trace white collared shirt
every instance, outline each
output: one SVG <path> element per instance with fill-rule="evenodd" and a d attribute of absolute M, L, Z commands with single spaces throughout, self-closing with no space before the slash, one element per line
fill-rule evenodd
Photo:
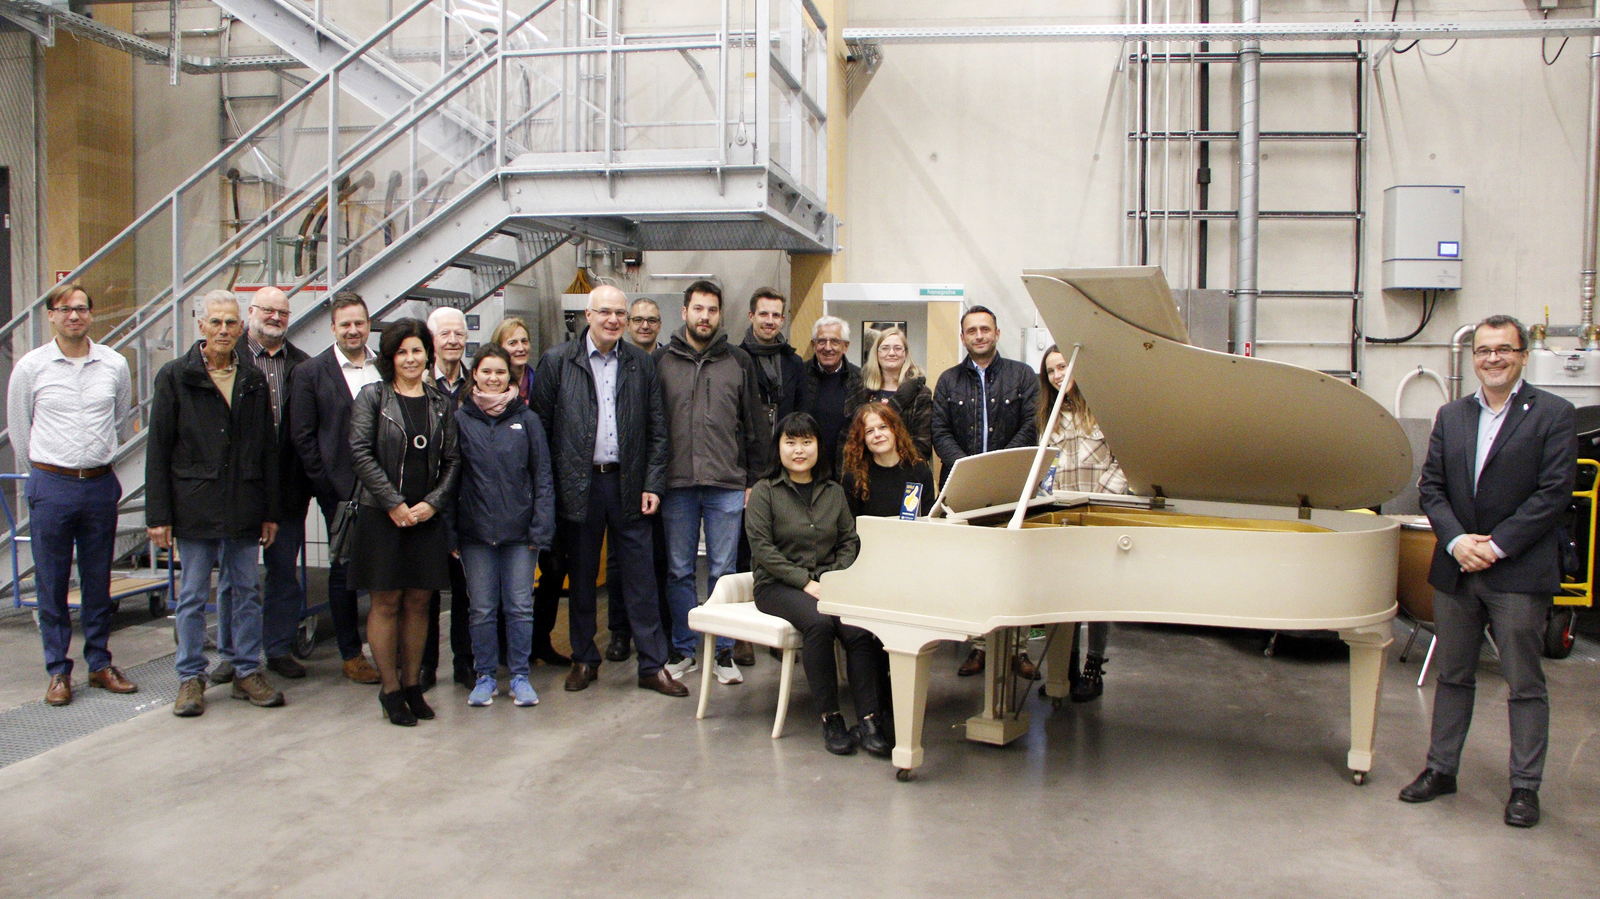
<path fill-rule="evenodd" d="M 587 358 L 595 380 L 597 407 L 597 427 L 593 457 L 593 463 L 606 464 L 620 461 L 618 429 L 616 415 L 616 390 L 618 363 L 618 353 L 615 345 L 609 353 L 601 353 L 592 339 L 592 334 L 585 337 L 588 354 Z"/>
<path fill-rule="evenodd" d="M 334 351 L 339 354 L 342 371 L 353 398 L 359 393 L 362 387 L 382 379 L 375 365 L 376 355 L 368 348 L 364 347 L 365 357 L 363 363 L 352 363 L 341 348 Z"/>
<path fill-rule="evenodd" d="M 1473 491 L 1475 496 L 1482 471 L 1493 445 L 1524 382 L 1520 377 L 1498 412 L 1492 409 L 1481 386 L 1474 396 L 1480 408 L 1477 442 L 1473 470 Z M 1446 551 L 1453 555 L 1454 546 L 1466 535 L 1455 537 L 1447 544 Z M 1506 558 L 1506 553 L 1491 540 L 1490 547 L 1500 559 Z"/>
<path fill-rule="evenodd" d="M 19 471 L 27 472 L 30 460 L 71 469 L 95 468 L 111 464 L 121 439 L 131 435 L 132 388 L 129 366 L 121 354 L 104 345 L 91 342 L 88 356 L 77 358 L 66 357 L 54 339 L 24 355 L 14 368 L 9 386 L 8 427 Z"/>

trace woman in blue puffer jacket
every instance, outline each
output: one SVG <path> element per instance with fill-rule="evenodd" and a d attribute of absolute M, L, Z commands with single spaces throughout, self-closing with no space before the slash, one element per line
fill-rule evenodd
<path fill-rule="evenodd" d="M 510 382 L 510 355 L 496 343 L 486 343 L 476 354 L 471 369 L 472 387 L 456 411 L 461 459 L 459 495 L 455 504 L 455 535 L 471 601 L 469 625 L 477 678 L 467 704 L 487 707 L 497 691 L 496 670 L 499 654 L 495 619 L 503 605 L 511 679 L 508 692 L 517 706 L 535 706 L 539 698 L 528 681 L 533 629 L 532 586 L 538 553 L 551 547 L 555 521 L 555 498 L 548 446 L 540 420 L 519 396 L 517 387 Z"/>

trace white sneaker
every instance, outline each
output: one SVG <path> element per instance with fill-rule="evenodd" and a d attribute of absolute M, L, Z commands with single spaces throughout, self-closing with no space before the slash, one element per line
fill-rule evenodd
<path fill-rule="evenodd" d="M 719 683 L 726 685 L 741 684 L 744 678 L 734 662 L 730 651 L 719 652 L 715 660 L 713 672 Z"/>
<path fill-rule="evenodd" d="M 681 680 L 688 674 L 698 670 L 697 658 L 693 656 L 686 656 L 674 661 L 670 661 L 664 668 L 676 679 Z"/>

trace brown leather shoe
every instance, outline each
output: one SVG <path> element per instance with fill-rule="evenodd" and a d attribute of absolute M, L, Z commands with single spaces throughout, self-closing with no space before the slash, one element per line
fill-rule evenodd
<path fill-rule="evenodd" d="M 381 675 L 363 655 L 343 661 L 343 674 L 352 681 L 361 684 L 377 684 L 381 682 Z"/>
<path fill-rule="evenodd" d="M 637 682 L 638 688 L 653 690 L 664 695 L 672 697 L 686 697 L 690 694 L 688 688 L 683 684 L 675 679 L 664 669 L 659 669 L 652 675 L 640 677 Z"/>
<path fill-rule="evenodd" d="M 564 684 L 564 690 L 568 692 L 577 692 L 585 689 L 598 678 L 598 667 L 579 662 L 573 662 L 571 670 Z"/>
<path fill-rule="evenodd" d="M 137 685 L 125 678 L 118 668 L 114 666 L 107 667 L 90 673 L 88 680 L 89 685 L 103 689 L 116 694 L 130 694 L 138 691 Z"/>
<path fill-rule="evenodd" d="M 247 676 L 234 679 L 231 696 L 236 699 L 247 700 L 252 704 L 261 707 L 276 707 L 284 705 L 284 695 L 270 684 L 264 673 L 258 670 Z"/>
<path fill-rule="evenodd" d="M 181 717 L 197 717 L 203 714 L 205 709 L 205 697 L 206 679 L 202 676 L 187 679 L 182 681 L 173 707 L 173 715 Z"/>
<path fill-rule="evenodd" d="M 73 698 L 71 678 L 71 674 L 60 674 L 51 676 L 44 701 L 50 706 L 64 706 L 70 704 Z"/>
<path fill-rule="evenodd" d="M 1028 680 L 1036 680 L 1039 676 L 1037 664 L 1031 661 L 1026 651 L 1020 651 L 1012 659 L 1012 669 L 1017 676 Z"/>
<path fill-rule="evenodd" d="M 984 649 L 973 648 L 963 663 L 958 667 L 957 675 L 964 677 L 973 676 L 984 672 L 986 654 Z"/>

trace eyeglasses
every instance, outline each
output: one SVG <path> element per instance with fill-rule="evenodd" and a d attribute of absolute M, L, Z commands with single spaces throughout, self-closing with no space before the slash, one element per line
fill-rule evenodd
<path fill-rule="evenodd" d="M 895 355 L 903 355 L 907 352 L 904 347 L 896 345 L 885 345 L 879 349 L 880 354 Z"/>
<path fill-rule="evenodd" d="M 1504 345 L 1499 347 L 1478 347 L 1473 350 L 1473 356 L 1477 359 L 1487 359 L 1493 356 L 1509 357 L 1515 354 L 1523 352 L 1523 348 Z"/>
<path fill-rule="evenodd" d="M 60 313 L 65 316 L 71 316 L 75 315 L 86 316 L 90 314 L 91 310 L 89 306 L 57 306 L 48 311 L 55 313 Z"/>
<path fill-rule="evenodd" d="M 260 311 L 265 317 L 272 318 L 289 318 L 291 314 L 290 310 L 285 309 L 281 310 L 256 304 L 252 304 L 249 308 Z"/>
<path fill-rule="evenodd" d="M 844 346 L 847 342 L 839 338 L 824 337 L 815 339 L 814 342 L 817 346 Z"/>
<path fill-rule="evenodd" d="M 662 320 L 658 317 L 633 316 L 628 320 L 635 325 L 642 325 L 646 324 L 659 325 Z"/>
<path fill-rule="evenodd" d="M 623 309 L 592 309 L 588 310 L 600 318 L 627 318 L 627 312 Z"/>

